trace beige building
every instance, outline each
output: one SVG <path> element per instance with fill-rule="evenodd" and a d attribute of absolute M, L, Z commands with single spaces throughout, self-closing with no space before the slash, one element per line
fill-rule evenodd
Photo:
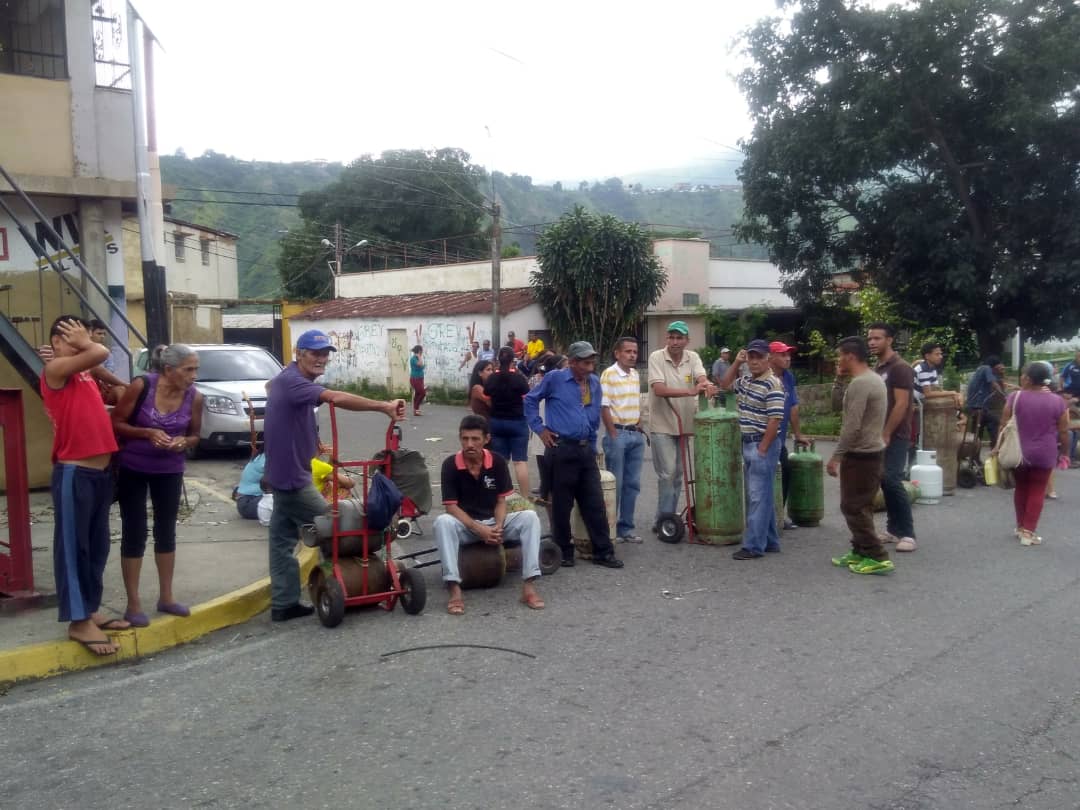
<path fill-rule="evenodd" d="M 0 179 L 0 195 L 13 214 L 0 210 L 0 323 L 4 340 L 17 356 L 47 339 L 44 331 L 58 314 L 84 312 L 76 289 L 87 297 L 95 314 L 117 329 L 122 321 L 110 315 L 110 298 L 122 300 L 125 286 L 124 213 L 135 210 L 136 195 L 133 120 L 127 3 L 114 0 L 11 0 L 0 4 L 0 163 L 41 214 L 26 204 Z M 35 390 L 26 379 L 34 375 L 30 363 L 9 361 L 0 359 L 0 386 L 23 389 L 31 483 L 38 486 L 47 483 L 51 430 Z M 45 229 L 46 222 L 59 234 L 105 293 L 98 292 Z M 152 188 L 159 189 L 152 112 L 146 118 Z M 20 234 L 19 223 L 32 233 L 61 272 L 50 266 Z M 160 192 L 150 194 L 151 214 L 157 212 L 155 229 L 161 229 Z M 149 38 L 137 50 L 150 58 Z M 127 354 L 118 354 L 117 366 L 126 366 Z M 164 239 L 163 230 L 154 234 L 159 245 Z"/>
<path fill-rule="evenodd" d="M 710 258 L 708 241 L 700 239 L 659 239 L 654 241 L 654 252 L 667 272 L 668 284 L 656 305 L 648 309 L 640 336 L 644 340 L 643 351 L 664 346 L 667 325 L 676 318 L 686 321 L 691 331 L 691 346 L 698 347 L 706 344 L 708 337 L 699 308 L 705 305 L 734 313 L 756 305 L 777 313 L 795 312 L 794 302 L 781 291 L 779 268 L 767 261 Z M 335 278 L 335 297 L 343 299 L 417 295 L 439 290 L 446 293 L 469 292 L 481 293 L 491 291 L 491 261 L 482 261 L 343 274 Z M 536 256 L 502 259 L 501 287 L 506 290 L 530 287 L 530 274 L 539 268 Z M 524 330 L 542 331 L 548 329 L 537 306 L 537 316 L 523 327 L 518 324 L 518 336 L 524 336 Z M 479 322 L 477 334 L 486 337 L 490 335 L 490 318 Z"/>

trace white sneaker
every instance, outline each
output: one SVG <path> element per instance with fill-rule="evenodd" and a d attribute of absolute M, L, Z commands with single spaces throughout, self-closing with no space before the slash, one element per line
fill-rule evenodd
<path fill-rule="evenodd" d="M 916 550 L 918 546 L 917 542 L 914 538 L 908 537 L 903 537 L 896 541 L 896 551 L 901 552 L 912 552 Z"/>

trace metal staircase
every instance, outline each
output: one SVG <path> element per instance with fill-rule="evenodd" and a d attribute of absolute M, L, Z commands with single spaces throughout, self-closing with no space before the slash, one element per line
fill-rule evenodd
<path fill-rule="evenodd" d="M 21 235 L 39 259 L 39 273 L 45 272 L 43 262 L 54 271 L 66 288 L 80 300 L 83 310 L 82 315 L 88 319 L 97 318 L 105 324 L 115 346 L 127 355 L 129 376 L 131 374 L 134 356 L 126 341 L 122 341 L 111 327 L 113 316 L 118 317 L 144 348 L 148 341 L 116 304 L 105 289 L 52 226 L 50 219 L 45 216 L 1 164 L 0 175 L 36 219 L 39 232 L 49 244 L 65 254 L 77 272 L 62 268 L 33 232 L 16 215 L 0 192 L 0 207 L 15 224 Z M 38 382 L 44 365 L 35 347 L 19 331 L 18 324 L 27 322 L 41 324 L 43 342 L 48 342 L 48 335 L 44 333 L 44 311 L 34 315 L 16 314 L 0 309 L 0 352 L 34 391 L 38 391 Z M 93 305 L 83 290 L 91 287 L 98 292 L 100 300 L 106 302 L 106 311 L 100 312 Z M 10 285 L 0 285 L 0 292 L 10 291 Z"/>

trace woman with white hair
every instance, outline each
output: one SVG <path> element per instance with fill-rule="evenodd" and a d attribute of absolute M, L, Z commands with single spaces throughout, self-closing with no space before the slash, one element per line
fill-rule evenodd
<path fill-rule="evenodd" d="M 189 608 L 175 600 L 172 589 L 175 560 L 176 528 L 185 467 L 186 451 L 199 443 L 203 398 L 194 386 L 199 366 L 199 355 L 186 344 L 173 344 L 160 351 L 160 370 L 134 380 L 112 413 L 113 425 L 121 448 L 115 459 L 118 467 L 117 488 L 122 524 L 121 547 L 121 566 L 127 597 L 126 619 L 133 627 L 144 627 L 150 624 L 139 597 L 139 581 L 147 537 L 147 491 L 153 507 L 154 552 L 159 582 L 158 612 L 181 616 L 189 616 Z"/>

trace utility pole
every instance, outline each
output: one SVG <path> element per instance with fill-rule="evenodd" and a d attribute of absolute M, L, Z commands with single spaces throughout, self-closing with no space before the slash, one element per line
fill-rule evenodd
<path fill-rule="evenodd" d="M 502 234 L 500 219 L 500 205 L 496 200 L 492 207 L 493 224 L 492 231 L 492 345 L 497 350 L 502 345 L 501 340 L 500 307 Z"/>
<path fill-rule="evenodd" d="M 336 275 L 340 276 L 342 271 L 343 249 L 343 236 L 341 224 L 335 222 L 334 233 L 335 261 L 335 267 Z"/>

